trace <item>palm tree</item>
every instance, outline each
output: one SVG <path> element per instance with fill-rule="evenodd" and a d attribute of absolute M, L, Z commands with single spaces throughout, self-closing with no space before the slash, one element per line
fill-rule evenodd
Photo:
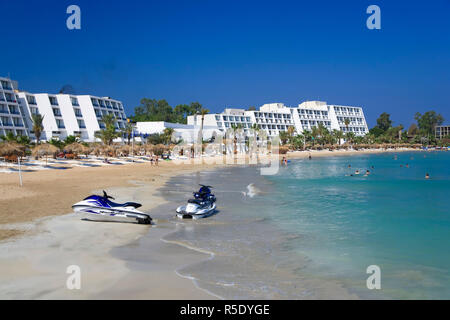
<path fill-rule="evenodd" d="M 279 137 L 282 144 L 283 145 L 285 145 L 289 139 L 289 135 L 287 131 L 280 131 L 279 133 Z"/>
<path fill-rule="evenodd" d="M 344 121 L 344 122 L 346 129 L 347 133 L 348 131 L 349 126 L 350 122 L 350 119 L 349 118 L 345 118 Z"/>
<path fill-rule="evenodd" d="M 95 137 L 99 138 L 105 145 L 111 145 L 114 139 L 118 137 L 119 137 L 120 133 L 116 132 L 116 119 L 114 115 L 112 114 L 107 114 L 103 116 L 101 120 L 104 124 L 105 125 L 105 129 L 98 131 L 95 133 Z"/>
<path fill-rule="evenodd" d="M 121 132 L 127 139 L 127 144 L 130 145 L 130 141 L 133 133 L 133 124 L 131 122 L 127 122 L 125 125 L 125 126 L 121 131 Z"/>
<path fill-rule="evenodd" d="M 355 133 L 353 132 L 347 132 L 345 135 L 347 142 L 349 142 L 350 146 L 354 140 L 355 136 Z"/>
<path fill-rule="evenodd" d="M 172 140 L 172 134 L 173 134 L 175 130 L 172 128 L 165 128 L 163 132 L 163 133 L 165 144 L 169 144 Z"/>
<path fill-rule="evenodd" d="M 201 115 L 201 125 L 199 134 L 200 136 L 200 140 L 199 138 L 200 144 L 203 140 L 203 130 L 204 120 L 204 116 L 210 111 L 207 109 L 201 108 L 199 112 L 197 113 Z"/>
<path fill-rule="evenodd" d="M 333 129 L 332 134 L 337 140 L 339 145 L 341 145 L 341 141 L 344 137 L 344 133 L 341 130 Z"/>
<path fill-rule="evenodd" d="M 311 134 L 312 144 L 314 147 L 315 142 L 316 141 L 320 134 L 319 133 L 319 128 L 317 126 L 313 126 L 315 127 L 312 127 Z"/>
<path fill-rule="evenodd" d="M 311 142 L 313 139 L 312 132 L 310 130 L 306 129 L 303 132 L 304 142 L 305 140 L 304 147 L 305 148 L 306 148 L 306 144 L 307 142 Z"/>
<path fill-rule="evenodd" d="M 295 127 L 293 126 L 289 126 L 287 130 L 289 137 L 289 138 L 290 143 L 292 139 L 295 131 Z"/>
<path fill-rule="evenodd" d="M 40 139 L 43 129 L 44 131 L 43 122 L 43 118 L 45 117 L 39 114 L 33 114 L 31 118 L 33 123 L 32 129 L 34 132 L 36 139 L 38 145 L 40 143 Z"/>
<path fill-rule="evenodd" d="M 232 124 L 231 127 L 233 131 L 233 136 L 234 150 L 234 154 L 238 153 L 237 152 L 237 130 L 243 129 L 242 128 L 242 124 L 238 123 L 240 124 Z"/>

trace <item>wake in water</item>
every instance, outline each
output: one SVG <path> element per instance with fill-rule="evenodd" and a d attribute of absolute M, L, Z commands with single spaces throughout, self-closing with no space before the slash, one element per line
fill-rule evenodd
<path fill-rule="evenodd" d="M 242 194 L 243 192 L 244 197 L 248 197 L 252 198 L 257 195 L 261 193 L 261 190 L 254 186 L 254 183 L 252 183 L 247 186 L 247 192 L 243 191 Z"/>

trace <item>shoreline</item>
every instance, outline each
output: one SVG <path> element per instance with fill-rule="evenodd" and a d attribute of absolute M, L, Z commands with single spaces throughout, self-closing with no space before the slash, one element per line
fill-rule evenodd
<path fill-rule="evenodd" d="M 14 177 L 8 174 L 6 184 L 10 185 L 9 193 L 5 192 L 0 200 L 0 240 L 0 260 L 5 260 L 0 269 L 0 282 L 9 292 L 0 291 L 0 295 L 7 299 L 21 298 L 20 289 L 25 290 L 27 298 L 42 299 L 66 298 L 73 299 L 84 299 L 89 297 L 110 299 L 123 298 L 122 293 L 109 293 L 111 288 L 120 288 L 119 292 L 128 292 L 132 299 L 181 299 L 185 298 L 220 299 L 221 297 L 200 287 L 195 280 L 181 275 L 176 271 L 184 267 L 168 258 L 167 251 L 175 251 L 179 262 L 181 257 L 188 260 L 190 264 L 205 260 L 204 254 L 210 255 L 205 259 L 212 259 L 211 252 L 204 252 L 162 239 L 175 230 L 163 218 L 160 225 L 150 227 L 109 223 L 86 223 L 72 213 L 62 215 L 54 212 L 56 208 L 44 200 L 36 203 L 32 200 L 44 193 L 46 197 L 54 198 L 53 194 L 47 190 L 47 186 L 61 195 L 57 205 L 69 202 L 74 203 L 78 194 L 102 189 L 113 190 L 120 194 L 119 203 L 124 194 L 130 193 L 128 199 L 138 200 L 143 203 L 147 212 L 166 202 L 157 192 L 171 177 L 227 166 L 215 164 L 188 165 L 184 164 L 179 165 L 163 162 L 157 167 L 152 167 L 148 164 L 131 164 L 127 165 L 95 168 L 77 168 L 60 172 L 44 171 L 24 174 L 24 189 L 30 189 L 30 194 L 15 194 Z M 151 287 L 159 280 L 163 286 L 172 288 L 164 293 L 141 286 L 144 274 L 132 275 L 127 265 L 129 261 L 115 257 L 111 251 L 132 245 L 150 233 L 156 233 L 148 238 L 155 242 L 154 252 L 166 252 L 158 255 L 155 272 L 160 276 L 154 278 Z M 93 266 L 94 270 L 88 281 L 96 283 L 81 294 L 61 287 L 67 276 L 61 263 L 66 252 L 75 251 L 87 265 Z M 286 155 L 288 159 L 296 159 L 307 158 L 310 152 L 313 157 L 339 156 L 422 150 L 409 150 L 341 151 L 310 151 L 291 152 Z M 56 264 L 50 268 L 59 275 L 53 277 L 53 287 L 59 282 L 59 289 L 38 290 L 34 287 L 49 286 L 42 279 L 49 281 L 48 268 L 50 264 Z M 45 276 L 36 277 L 34 284 L 24 284 L 20 277 L 30 277 L 30 270 L 39 269 Z M 4 213 L 13 215 L 18 208 L 27 210 L 27 205 L 21 202 L 27 202 L 33 213 L 40 210 L 45 212 L 29 215 L 23 214 L 7 219 Z M 103 275 L 102 268 L 107 260 L 108 265 L 115 266 L 114 271 Z M 55 180 L 75 179 L 68 185 L 58 186 Z M 78 183 L 88 177 L 92 180 L 68 193 Z M 108 174 L 118 174 L 118 177 L 100 180 L 97 176 L 103 177 Z M 40 254 L 30 253 L 27 249 L 35 248 L 37 243 Z M 29 259 L 29 265 L 19 256 L 20 252 Z M 89 239 L 85 245 L 74 242 L 73 238 L 83 242 Z M 4 211 L 5 204 L 16 203 Z M 103 242 L 101 248 L 94 248 L 99 242 Z M 135 199 L 143 194 L 145 199 Z M 4 179 L 0 187 L 4 189 Z M 42 262 L 44 256 L 48 262 Z M 134 192 L 140 188 L 144 190 Z"/>

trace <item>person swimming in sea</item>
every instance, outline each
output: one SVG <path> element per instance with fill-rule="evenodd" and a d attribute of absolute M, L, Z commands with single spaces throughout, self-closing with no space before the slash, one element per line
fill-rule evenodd
<path fill-rule="evenodd" d="M 366 170 L 365 176 L 366 176 L 370 175 L 370 171 L 368 170 Z"/>
<path fill-rule="evenodd" d="M 430 177 L 429 173 L 426 173 L 425 178 L 425 179 L 429 179 Z"/>
<path fill-rule="evenodd" d="M 312 158 L 312 157 L 310 153 L 308 158 L 309 158 L 310 161 Z"/>
<path fill-rule="evenodd" d="M 406 164 L 406 168 L 409 168 L 409 164 Z"/>
<path fill-rule="evenodd" d="M 359 169 L 358 171 L 357 169 L 355 172 L 356 175 L 359 175 L 360 173 Z"/>

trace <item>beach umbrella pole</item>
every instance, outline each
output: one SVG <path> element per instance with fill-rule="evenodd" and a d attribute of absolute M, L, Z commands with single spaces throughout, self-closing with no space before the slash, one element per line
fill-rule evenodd
<path fill-rule="evenodd" d="M 24 185 L 23 184 L 22 179 L 21 166 L 20 157 L 19 155 L 18 160 L 19 172 L 19 176 L 20 186 Z"/>

